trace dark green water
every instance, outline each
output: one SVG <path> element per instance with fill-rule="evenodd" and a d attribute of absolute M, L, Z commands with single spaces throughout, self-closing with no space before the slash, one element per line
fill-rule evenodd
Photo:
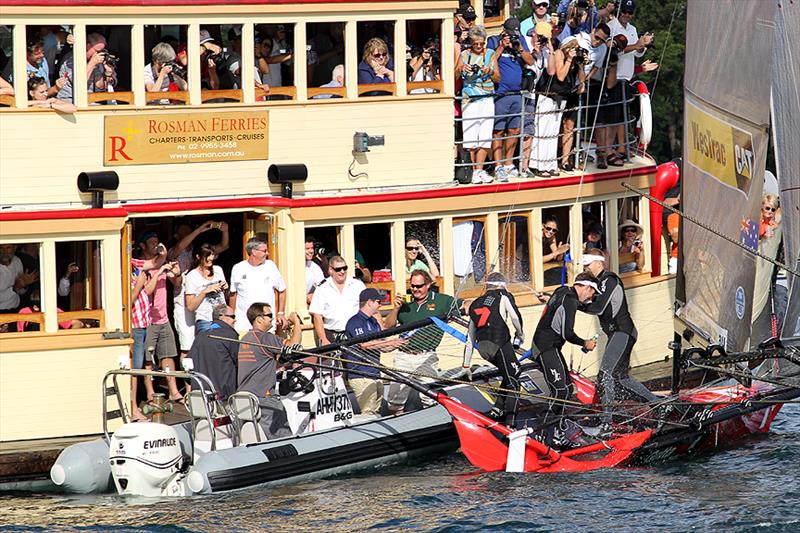
<path fill-rule="evenodd" d="M 270 489 L 250 489 L 227 494 L 176 500 L 131 500 L 115 496 L 81 497 L 58 495 L 0 495 L 0 531 L 255 531 L 297 532 L 304 531 L 397 531 L 406 530 L 448 532 L 477 531 L 676 531 L 709 531 L 800 532 L 800 404 L 785 405 L 769 436 L 747 441 L 743 446 L 681 463 L 676 462 L 650 468 L 602 471 L 584 474 L 533 475 L 529 474 L 479 473 L 459 454 L 408 466 L 398 466 L 356 475 Z"/>

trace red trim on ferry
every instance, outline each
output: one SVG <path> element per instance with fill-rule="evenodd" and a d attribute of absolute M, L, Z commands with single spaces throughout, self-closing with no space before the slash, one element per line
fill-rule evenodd
<path fill-rule="evenodd" d="M 18 212 L 0 212 L 0 221 L 37 220 L 81 219 L 82 218 L 109 218 L 120 217 L 124 218 L 128 216 L 128 209 L 120 208 L 85 209 L 65 210 L 38 211 Z"/>
<path fill-rule="evenodd" d="M 75 7 L 95 6 L 100 7 L 135 6 L 147 7 L 160 6 L 201 6 L 216 5 L 222 6 L 235 5 L 273 5 L 296 4 L 345 3 L 397 3 L 399 0 L 3 0 L 3 6 L 42 6 Z"/>
<path fill-rule="evenodd" d="M 511 192 L 574 185 L 580 183 L 580 176 L 567 177 L 499 184 L 494 183 L 477 186 L 456 186 L 430 190 L 330 197 L 288 199 L 276 196 L 255 196 L 227 199 L 163 202 L 124 205 L 116 208 L 23 212 L 0 212 L 0 221 L 9 220 L 29 220 L 44 219 L 105 217 L 126 216 L 130 213 L 160 213 L 174 211 L 188 211 L 267 207 L 292 208 L 352 205 L 392 201 L 405 201 L 446 198 L 453 198 L 494 193 Z M 583 176 L 583 183 L 588 184 L 609 180 L 651 174 L 656 170 L 654 166 L 636 168 Z"/>

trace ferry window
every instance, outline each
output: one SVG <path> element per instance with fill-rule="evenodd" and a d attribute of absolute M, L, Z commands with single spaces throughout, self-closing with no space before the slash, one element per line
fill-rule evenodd
<path fill-rule="evenodd" d="M 619 274 L 642 272 L 644 268 L 646 249 L 644 230 L 640 223 L 639 202 L 637 197 L 618 199 L 619 219 L 618 223 L 619 237 Z"/>
<path fill-rule="evenodd" d="M 308 93 L 311 98 L 345 98 L 345 86 L 347 82 L 345 68 L 345 24 L 340 22 L 332 23 L 308 23 L 306 27 L 307 35 L 307 76 L 309 89 Z"/>
<path fill-rule="evenodd" d="M 406 54 L 408 83 L 408 94 L 425 94 L 438 93 L 442 92 L 441 71 L 441 50 L 440 45 L 441 21 L 435 20 L 426 20 L 422 21 L 408 21 L 406 28 L 408 42 Z"/>
<path fill-rule="evenodd" d="M 396 90 L 394 74 L 395 70 L 396 54 L 394 48 L 394 23 L 386 21 L 378 22 L 358 22 L 357 27 L 357 37 L 359 58 L 358 71 L 359 96 L 383 96 L 396 94 Z M 401 51 L 400 61 L 405 60 L 405 51 Z"/>
<path fill-rule="evenodd" d="M 483 0 L 483 6 L 484 24 L 502 23 L 504 19 L 504 16 L 507 0 Z"/>
<path fill-rule="evenodd" d="M 255 42 L 254 46 L 256 75 L 257 100 L 292 100 L 295 96 L 293 49 L 294 43 L 294 24 L 261 24 L 255 26 Z"/>
<path fill-rule="evenodd" d="M 529 214 L 510 214 L 506 216 L 501 216 L 499 220 L 499 238 L 500 246 L 499 269 L 508 281 L 514 283 L 529 283 L 533 278 L 531 267 L 532 254 L 529 236 Z"/>
<path fill-rule="evenodd" d="M 595 254 L 599 251 L 608 258 L 608 243 L 606 213 L 605 202 L 594 202 L 582 204 L 583 254 L 591 253 Z"/>
<path fill-rule="evenodd" d="M 321 267 L 324 277 L 328 277 L 328 259 L 331 255 L 340 254 L 341 247 L 340 244 L 340 227 L 336 226 L 334 227 L 327 227 L 307 228 L 305 234 L 306 242 L 313 243 L 313 254 L 312 259 Z"/>
<path fill-rule="evenodd" d="M 406 270 L 405 275 L 408 280 L 412 271 L 420 268 L 428 271 L 435 280 L 441 276 L 439 267 L 440 259 L 439 220 L 420 220 L 405 222 L 405 236 L 404 251 Z"/>
<path fill-rule="evenodd" d="M 29 87 L 25 87 L 29 101 L 44 100 L 55 98 L 70 103 L 74 102 L 73 87 L 74 79 L 72 66 L 73 62 L 72 43 L 74 38 L 71 25 L 56 26 L 38 25 L 26 26 L 26 70 Z M 32 81 L 38 78 L 42 79 L 45 90 L 27 90 L 33 86 Z M 9 82 L 14 83 L 13 79 Z"/>
<path fill-rule="evenodd" d="M 103 319 L 102 311 L 103 305 L 102 280 L 102 251 L 100 241 L 56 242 L 56 268 L 58 276 L 57 289 L 58 295 L 59 329 L 71 329 L 93 327 L 101 327 Z"/>
<path fill-rule="evenodd" d="M 391 225 L 387 223 L 377 223 L 373 224 L 354 225 L 355 257 L 357 265 L 353 275 L 366 283 L 375 282 L 391 282 L 394 277 L 392 273 L 392 248 Z"/>
<path fill-rule="evenodd" d="M 198 51 L 200 58 L 201 98 L 203 103 L 242 102 L 241 77 L 241 47 L 242 25 L 215 24 L 213 25 L 201 25 L 200 30 L 200 47 Z"/>
<path fill-rule="evenodd" d="M 87 81 L 88 101 L 90 105 L 100 105 L 133 104 L 132 80 L 131 45 L 131 26 L 87 26 Z"/>
<path fill-rule="evenodd" d="M 144 28 L 145 56 L 147 63 L 144 68 L 145 89 L 147 93 L 146 99 L 148 105 L 168 105 L 187 104 L 189 99 L 188 92 L 189 73 L 188 68 L 188 54 L 198 52 L 199 46 L 187 47 L 188 26 L 168 25 L 146 25 Z M 164 92 L 173 93 L 168 95 L 159 94 Z"/>
<path fill-rule="evenodd" d="M 488 272 L 485 237 L 485 217 L 477 217 L 453 220 L 453 239 L 454 283 L 457 294 L 462 294 L 462 291 L 480 287 Z"/>
<path fill-rule="evenodd" d="M 41 313 L 39 272 L 41 271 L 40 260 L 40 243 L 0 243 L 0 333 L 35 330 L 39 329 L 44 319 Z M 31 314 L 29 321 L 19 321 L 17 315 Z"/>
<path fill-rule="evenodd" d="M 567 253 L 571 247 L 568 242 L 569 230 L 569 207 L 542 209 L 542 245 L 544 285 L 549 286 L 561 285 L 569 282 L 572 270 L 572 264 L 567 261 Z"/>
<path fill-rule="evenodd" d="M 13 27 L 9 26 L 0 26 L 0 108 L 5 107 L 15 107 L 14 95 L 13 72 L 14 57 L 13 50 Z M 16 60 L 21 61 L 22 57 Z"/>

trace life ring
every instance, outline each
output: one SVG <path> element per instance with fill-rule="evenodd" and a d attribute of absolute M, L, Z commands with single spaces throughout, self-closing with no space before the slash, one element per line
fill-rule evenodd
<path fill-rule="evenodd" d="M 650 95 L 645 82 L 637 81 L 634 85 L 639 101 L 639 107 L 640 111 L 637 125 L 640 150 L 645 151 L 651 140 L 652 134 L 652 115 Z"/>

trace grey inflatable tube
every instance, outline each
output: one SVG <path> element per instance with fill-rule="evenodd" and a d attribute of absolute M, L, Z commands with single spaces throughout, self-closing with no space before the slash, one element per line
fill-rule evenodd
<path fill-rule="evenodd" d="M 64 491 L 69 493 L 86 494 L 106 493 L 112 490 L 113 484 L 109 462 L 109 452 L 108 445 L 103 438 L 91 441 L 72 445 L 63 450 L 50 471 L 51 480 Z"/>

